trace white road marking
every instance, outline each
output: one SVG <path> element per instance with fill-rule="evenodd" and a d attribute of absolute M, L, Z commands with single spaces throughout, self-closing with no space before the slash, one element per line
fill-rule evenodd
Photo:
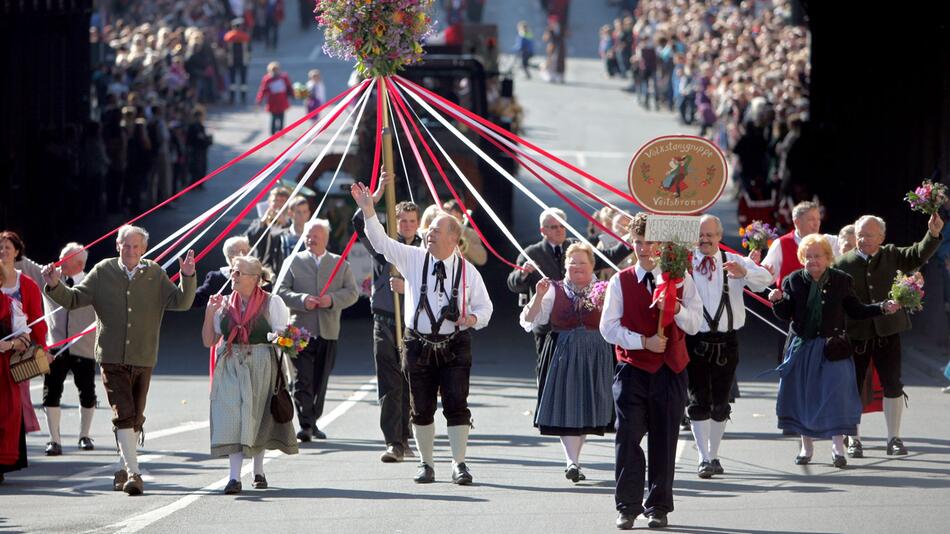
<path fill-rule="evenodd" d="M 174 513 L 187 507 L 205 496 L 216 493 L 226 486 L 230 478 L 226 476 L 169 504 L 137 516 L 107 526 L 97 530 L 113 531 L 121 533 L 135 533 Z M 325 428 L 344 414 L 363 399 L 377 387 L 375 378 L 361 386 L 345 401 L 336 406 L 330 413 L 320 418 L 317 422 L 318 428 Z M 280 451 L 269 451 L 265 456 L 264 464 L 283 454 Z M 242 475 L 246 476 L 252 471 L 253 467 L 249 461 L 242 470 Z"/>

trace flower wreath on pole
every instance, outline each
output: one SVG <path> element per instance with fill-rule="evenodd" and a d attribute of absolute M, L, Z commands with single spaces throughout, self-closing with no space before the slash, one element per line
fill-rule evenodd
<path fill-rule="evenodd" d="M 394 75 L 402 67 L 420 61 L 423 55 L 422 41 L 432 34 L 433 21 L 427 12 L 434 0 L 319 0 L 316 5 L 317 21 L 325 33 L 324 51 L 328 56 L 346 60 L 356 60 L 356 68 L 361 75 L 371 77 Z"/>

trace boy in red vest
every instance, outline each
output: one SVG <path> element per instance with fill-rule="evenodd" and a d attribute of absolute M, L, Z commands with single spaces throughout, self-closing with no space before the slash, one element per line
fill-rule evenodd
<path fill-rule="evenodd" d="M 641 213 L 634 217 L 630 228 L 638 259 L 637 264 L 621 271 L 610 279 L 599 329 L 607 342 L 615 345 L 618 364 L 613 386 L 616 415 L 616 507 L 619 513 L 616 523 L 618 529 L 631 529 L 638 514 L 645 513 L 650 528 L 667 527 L 667 514 L 673 511 L 673 495 L 672 491 L 679 426 L 687 400 L 687 365 L 689 361 L 684 336 L 697 334 L 702 320 L 702 302 L 688 273 L 677 290 L 674 321 L 664 328 L 662 335 L 658 332 L 658 318 L 663 309 L 663 299 L 651 308 L 653 293 L 662 274 L 656 261 L 660 243 L 645 241 L 647 214 Z M 649 489 L 643 501 L 646 464 L 641 443 L 644 434 L 648 434 L 649 468 Z"/>

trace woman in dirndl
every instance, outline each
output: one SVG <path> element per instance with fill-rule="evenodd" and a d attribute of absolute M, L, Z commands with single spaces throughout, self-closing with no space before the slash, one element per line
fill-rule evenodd
<path fill-rule="evenodd" d="M 225 495 L 241 492 L 241 471 L 244 458 L 253 457 L 253 488 L 266 489 L 268 484 L 263 471 L 264 450 L 279 450 L 286 454 L 297 454 L 298 448 L 292 421 L 278 424 L 270 414 L 270 404 L 278 373 L 286 372 L 274 346 L 268 340 L 269 333 L 283 330 L 289 322 L 289 310 L 280 298 L 264 291 L 261 286 L 266 281 L 266 272 L 257 257 L 241 256 L 233 259 L 231 265 L 232 294 L 227 297 L 216 295 L 210 298 L 207 306 L 202 334 L 205 346 L 217 345 L 217 356 L 211 391 L 211 455 L 228 456 L 230 461 L 230 479 L 224 490 Z"/>
<path fill-rule="evenodd" d="M 29 331 L 26 315 L 21 310 L 20 303 L 0 292 L 0 403 L 5 409 L 0 411 L 0 484 L 4 481 L 4 473 L 22 469 L 27 466 L 26 431 L 25 417 L 22 410 L 20 388 L 14 381 L 10 369 L 10 358 L 16 351 L 25 349 L 30 346 Z M 4 279 L 0 272 L 0 283 Z"/>
<path fill-rule="evenodd" d="M 843 435 L 853 435 L 860 420 L 862 405 L 856 384 L 855 369 L 847 346 L 844 350 L 850 355 L 832 360 L 826 355 L 837 349 L 826 350 L 826 346 L 839 340 L 845 333 L 845 318 L 866 319 L 897 311 L 899 305 L 892 301 L 865 305 L 855 296 L 852 279 L 847 273 L 830 267 L 833 255 L 830 243 L 822 235 L 812 234 L 801 240 L 797 255 L 804 268 L 787 275 L 780 289 L 772 290 L 769 296 L 776 317 L 791 322 L 784 360 L 778 369 L 780 377 L 776 408 L 778 427 L 801 435 L 801 448 L 794 462 L 799 465 L 810 464 L 813 454 L 813 440 L 817 438 L 832 438 L 832 465 L 839 468 L 847 466 Z"/>
<path fill-rule="evenodd" d="M 600 334 L 599 325 L 606 283 L 593 277 L 594 255 L 592 248 L 585 244 L 576 243 L 569 246 L 565 254 L 566 276 L 564 281 L 541 280 L 537 283 L 535 297 L 524 307 L 519 322 L 526 331 L 549 322 L 553 332 L 559 333 L 542 348 L 538 400 L 534 424 L 542 435 L 559 435 L 566 459 L 565 477 L 575 483 L 586 478 L 580 468 L 580 452 L 588 434 L 602 435 L 613 427 L 613 400 L 611 391 L 614 363 L 611 347 Z"/>

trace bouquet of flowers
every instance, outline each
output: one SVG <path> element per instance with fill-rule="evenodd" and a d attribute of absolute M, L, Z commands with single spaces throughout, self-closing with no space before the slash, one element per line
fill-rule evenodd
<path fill-rule="evenodd" d="M 911 209 L 929 215 L 935 214 L 948 200 L 947 186 L 941 183 L 926 180 L 913 191 L 907 193 L 904 198 L 910 205 Z"/>
<path fill-rule="evenodd" d="M 585 292 L 576 295 L 576 301 L 577 309 L 582 309 L 590 311 L 603 308 L 608 281 L 594 281 Z"/>
<path fill-rule="evenodd" d="M 779 236 L 775 229 L 768 224 L 755 219 L 752 223 L 739 229 L 739 234 L 742 238 L 742 247 L 751 251 L 768 249 L 771 245 Z"/>
<path fill-rule="evenodd" d="M 293 88 L 294 98 L 298 100 L 304 100 L 310 96 L 310 92 L 305 84 L 301 82 L 294 82 L 292 88 Z"/>
<path fill-rule="evenodd" d="M 432 33 L 432 19 L 427 13 L 434 0 L 318 0 L 315 12 L 320 13 L 316 19 L 325 32 L 324 52 L 329 56 L 347 60 L 356 60 L 358 73 L 369 77 L 393 75 L 402 66 L 420 61 L 423 53 L 421 42 Z"/>
<path fill-rule="evenodd" d="M 669 278 L 673 280 L 679 280 L 683 279 L 692 261 L 692 253 L 690 247 L 681 243 L 673 242 L 665 242 L 661 247 L 659 254 L 659 259 L 658 263 L 661 269 L 664 274 L 669 273 Z"/>
<path fill-rule="evenodd" d="M 298 327 L 289 324 L 283 331 L 275 333 L 269 333 L 266 338 L 279 349 L 292 358 L 296 358 L 299 352 L 303 350 L 308 344 L 310 338 L 310 334 L 306 329 Z"/>
<path fill-rule="evenodd" d="M 908 313 L 914 313 L 922 310 L 924 293 L 923 289 L 924 281 L 922 274 L 920 272 L 916 272 L 910 275 L 906 275 L 898 270 L 889 294 L 890 298 L 906 309 Z"/>

